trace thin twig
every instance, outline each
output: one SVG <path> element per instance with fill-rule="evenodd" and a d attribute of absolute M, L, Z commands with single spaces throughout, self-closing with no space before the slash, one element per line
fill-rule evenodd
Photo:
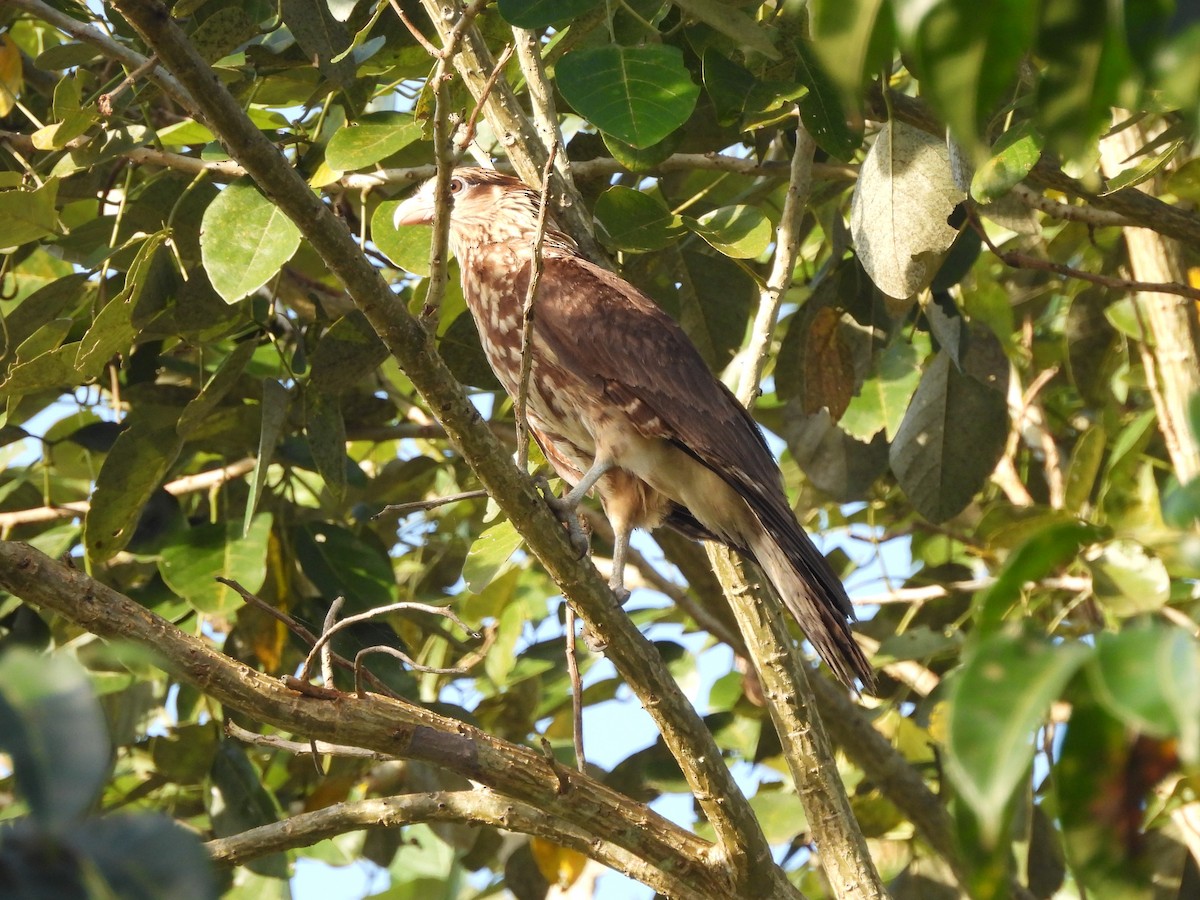
<path fill-rule="evenodd" d="M 155 55 L 151 55 L 146 61 L 128 74 L 112 91 L 101 94 L 97 99 L 97 107 L 100 114 L 106 118 L 111 117 L 113 113 L 113 100 L 141 78 L 151 72 L 160 64 Z"/>
<path fill-rule="evenodd" d="M 1200 290 L 1181 283 L 1169 282 L 1144 282 L 1087 272 L 1064 264 L 1038 258 L 1014 251 L 1003 251 L 993 242 L 975 213 L 972 209 L 968 214 L 969 219 L 985 244 L 996 257 L 1010 267 L 1050 272 L 1065 277 L 1084 281 L 1120 291 L 1170 294 L 1200 301 Z"/>
<path fill-rule="evenodd" d="M 308 680 L 311 668 L 318 652 L 339 632 L 351 626 L 392 612 L 403 611 L 418 611 L 447 618 L 459 626 L 466 633 L 477 640 L 483 636 L 472 630 L 449 608 L 411 602 L 399 602 L 371 609 L 366 612 L 351 616 L 327 627 L 317 639 L 306 658 L 298 676 L 299 680 Z M 355 666 L 356 674 L 358 669 L 358 657 L 356 656 Z M 419 667 L 413 662 L 414 667 Z"/>
<path fill-rule="evenodd" d="M 494 88 L 503 71 L 504 67 L 512 57 L 513 51 L 512 45 L 506 45 L 496 62 L 488 78 L 485 82 L 481 95 L 471 112 L 468 118 L 458 142 L 458 149 L 460 153 L 465 151 L 474 140 L 478 119 L 490 94 Z"/>
<path fill-rule="evenodd" d="M 811 168 L 815 151 L 815 143 L 801 120 L 797 110 L 796 147 L 792 157 L 789 182 L 776 235 L 775 255 L 766 284 L 760 294 L 759 304 L 746 346 L 731 365 L 738 378 L 735 394 L 743 405 L 750 407 L 759 390 L 759 384 L 769 351 L 783 297 L 791 286 L 799 252 L 800 228 L 806 210 L 812 182 Z"/>
<path fill-rule="evenodd" d="M 527 416 L 528 395 L 532 366 L 532 339 L 536 293 L 543 269 L 542 250 L 546 229 L 549 198 L 550 179 L 559 146 L 556 142 L 550 148 L 543 174 L 540 202 L 533 241 L 529 280 L 522 310 L 521 367 L 515 409 L 517 440 L 518 467 L 524 471 L 527 467 L 529 431 Z"/>
<path fill-rule="evenodd" d="M 394 513 L 402 515 L 418 511 L 427 511 L 464 500 L 488 497 L 486 490 L 478 489 L 424 500 L 387 505 L 372 517 L 373 520 L 379 518 L 386 513 Z"/>
<path fill-rule="evenodd" d="M 581 772 L 586 771 L 586 759 L 584 750 L 582 712 L 582 688 L 576 650 L 576 614 L 569 603 L 565 603 L 564 629 L 565 633 L 565 652 L 568 672 L 572 691 L 573 737 L 577 768 Z"/>
<path fill-rule="evenodd" d="M 219 576 L 215 579 L 232 589 L 240 595 L 244 601 L 281 622 L 293 633 L 306 643 L 311 645 L 316 643 L 317 637 L 312 631 L 293 617 L 271 605 L 246 589 L 236 581 Z M 368 671 L 365 679 L 381 694 L 397 700 L 406 700 L 403 696 L 393 690 L 377 676 Z M 355 671 L 353 662 L 337 653 L 333 653 L 333 661 L 341 669 L 351 672 Z"/>
<path fill-rule="evenodd" d="M 319 741 L 302 742 L 285 739 L 277 735 L 258 734 L 241 727 L 231 720 L 227 720 L 224 725 L 226 735 L 247 744 L 280 750 L 301 756 L 316 753 L 324 755 L 385 761 L 397 758 L 380 752 L 362 748 Z"/>
<path fill-rule="evenodd" d="M 320 652 L 322 671 L 322 682 L 329 687 L 334 687 L 334 682 L 332 669 L 331 648 L 329 641 L 325 640 L 320 646 Z M 344 596 L 338 596 L 330 605 L 323 622 L 322 636 L 331 632 L 336 628 L 338 615 L 345 602 Z"/>

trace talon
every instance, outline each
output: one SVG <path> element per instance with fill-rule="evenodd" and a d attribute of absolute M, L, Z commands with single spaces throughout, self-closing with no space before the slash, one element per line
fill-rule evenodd
<path fill-rule="evenodd" d="M 589 537 L 577 513 L 577 504 L 571 500 L 557 497 L 553 492 L 545 476 L 537 475 L 534 479 L 536 485 L 543 495 L 543 499 L 566 529 L 572 546 L 581 560 L 588 554 L 590 547 Z"/>

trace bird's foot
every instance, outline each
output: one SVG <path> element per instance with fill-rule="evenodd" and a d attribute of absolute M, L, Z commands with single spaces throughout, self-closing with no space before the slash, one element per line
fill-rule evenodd
<path fill-rule="evenodd" d="M 629 600 L 631 595 L 631 591 L 625 588 L 623 585 L 610 583 L 610 587 L 619 605 L 624 606 Z"/>
<path fill-rule="evenodd" d="M 583 558 L 588 554 L 590 547 L 589 536 L 582 523 L 577 511 L 576 505 L 556 496 L 553 492 L 546 477 L 538 474 L 534 479 L 535 483 L 541 492 L 544 500 L 567 530 L 569 539 L 579 558 Z"/>

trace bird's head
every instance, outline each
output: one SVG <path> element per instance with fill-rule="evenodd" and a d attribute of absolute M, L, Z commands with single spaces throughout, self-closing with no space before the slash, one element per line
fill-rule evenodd
<path fill-rule="evenodd" d="M 517 178 L 484 168 L 460 167 L 453 171 L 449 184 L 450 237 L 452 250 L 460 258 L 463 251 L 479 246 L 513 240 L 528 239 L 531 243 L 537 228 L 540 195 Z M 436 201 L 436 179 L 429 179 L 395 209 L 394 222 L 396 226 L 432 223 Z M 559 229 L 551 216 L 547 218 L 547 236 L 559 243 L 573 244 Z"/>

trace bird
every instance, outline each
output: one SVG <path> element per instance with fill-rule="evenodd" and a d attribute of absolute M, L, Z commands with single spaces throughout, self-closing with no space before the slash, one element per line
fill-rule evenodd
<path fill-rule="evenodd" d="M 678 323 L 630 282 L 586 259 L 547 209 L 541 248 L 542 271 L 532 306 L 526 415 L 530 432 L 556 473 L 571 487 L 553 506 L 568 513 L 595 489 L 615 535 L 610 588 L 624 602 L 624 564 L 632 530 L 668 525 L 695 539 L 718 541 L 757 564 L 825 663 L 842 683 L 853 689 L 855 678 L 870 690 L 875 683 L 871 666 L 852 635 L 853 609 L 841 581 L 798 522 L 787 499 L 779 469 L 760 428 L 736 397 L 713 373 Z M 525 299 L 533 267 L 542 195 L 518 179 L 488 168 L 458 167 L 449 178 L 449 246 L 460 267 L 462 289 L 489 364 L 509 397 L 517 398 L 521 378 Z M 428 180 L 394 210 L 396 227 L 433 222 L 437 179 Z"/>

